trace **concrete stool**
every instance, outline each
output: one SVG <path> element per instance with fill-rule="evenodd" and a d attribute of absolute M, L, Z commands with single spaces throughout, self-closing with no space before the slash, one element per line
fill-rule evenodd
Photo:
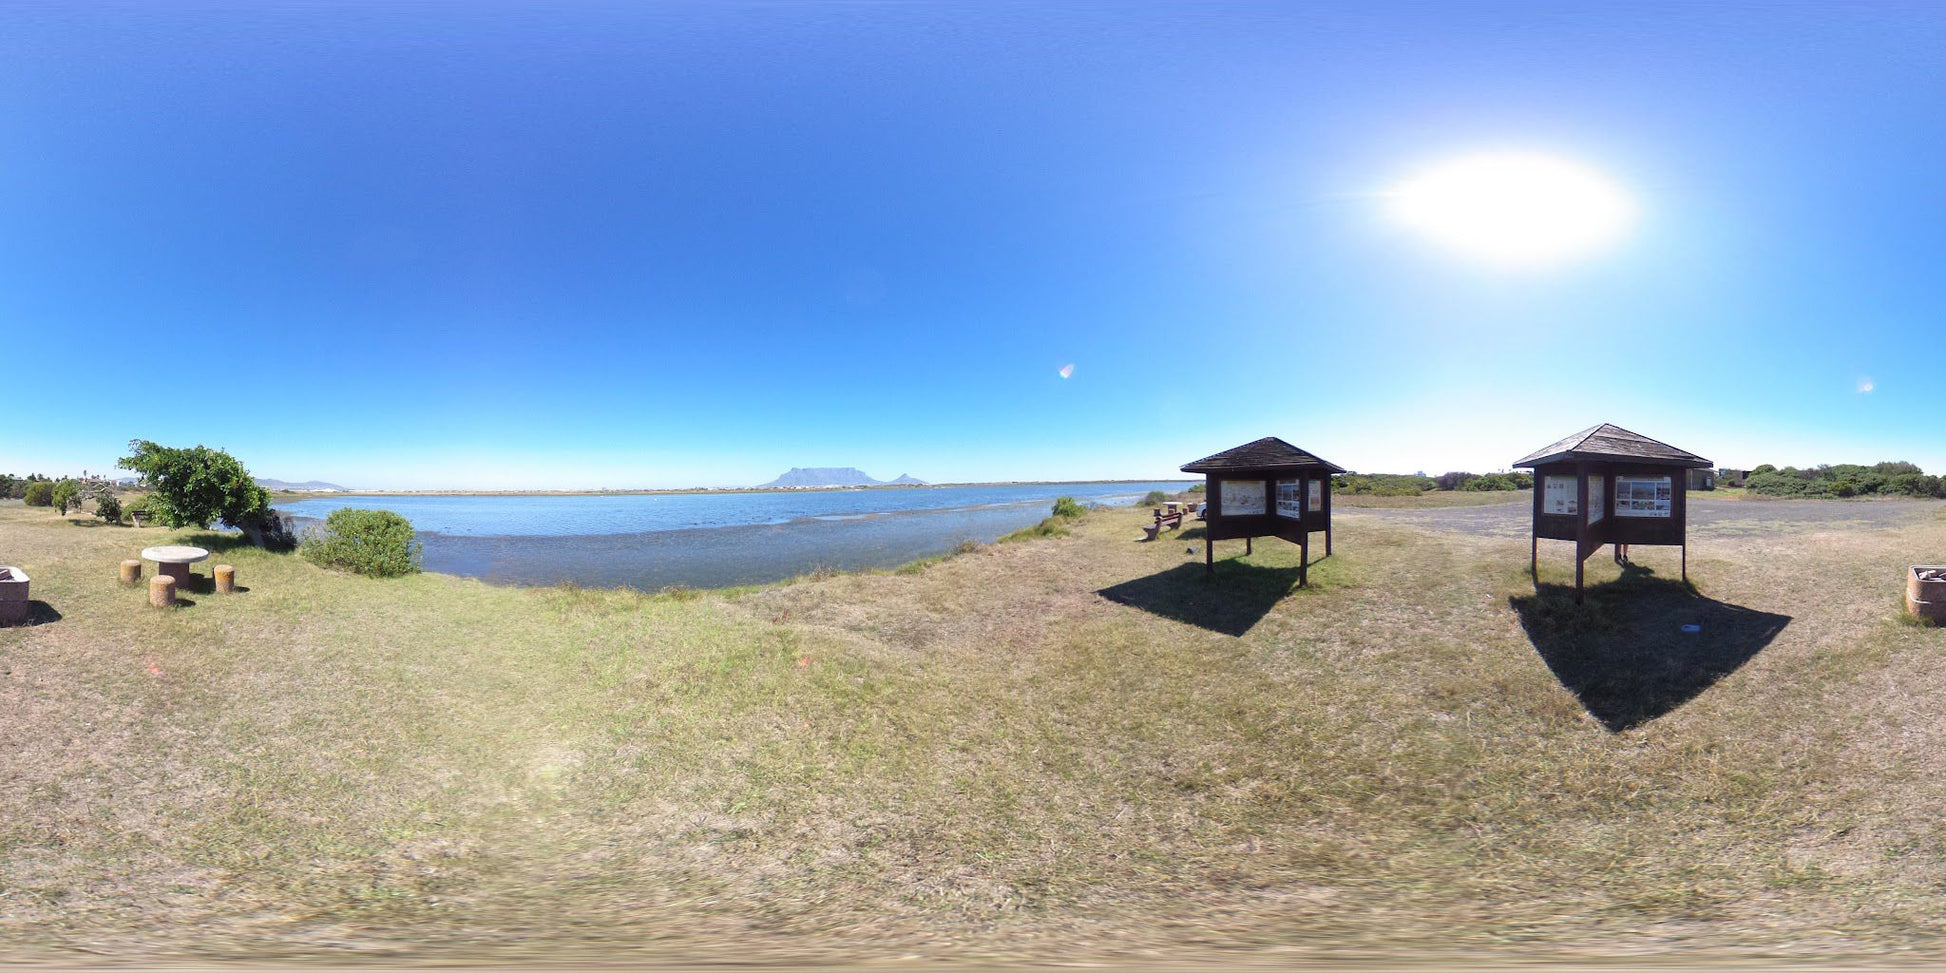
<path fill-rule="evenodd" d="M 233 566 L 227 565 L 217 565 L 214 569 L 214 579 L 215 591 L 219 593 L 235 593 L 235 570 Z"/>
<path fill-rule="evenodd" d="M 168 575 L 159 574 L 151 578 L 149 585 L 149 599 L 152 606 L 158 608 L 173 608 L 176 603 L 176 579 Z"/>
<path fill-rule="evenodd" d="M 138 559 L 125 559 L 120 564 L 120 582 L 125 585 L 133 585 L 140 582 L 142 574 L 142 561 Z"/>

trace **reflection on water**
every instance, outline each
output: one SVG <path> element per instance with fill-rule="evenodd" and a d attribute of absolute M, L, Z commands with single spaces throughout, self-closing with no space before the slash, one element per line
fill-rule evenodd
<path fill-rule="evenodd" d="M 428 570 L 515 584 L 549 584 L 568 581 L 587 586 L 628 586 L 650 591 L 673 585 L 715 587 L 776 581 L 823 568 L 843 570 L 890 567 L 951 550 L 965 540 L 986 542 L 1043 518 L 1055 496 L 1069 495 L 1090 503 L 1127 504 L 1152 489 L 1177 491 L 1189 484 L 1180 482 L 949 487 L 907 490 L 798 491 L 791 493 L 543 497 L 477 496 L 336 497 L 312 499 L 280 507 L 305 523 L 343 507 L 391 509 L 409 518 L 420 532 Z"/>

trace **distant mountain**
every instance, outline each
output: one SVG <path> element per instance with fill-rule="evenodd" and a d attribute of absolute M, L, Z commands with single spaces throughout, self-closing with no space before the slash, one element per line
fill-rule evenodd
<path fill-rule="evenodd" d="M 920 486 L 927 485 L 926 481 L 921 480 L 906 474 L 901 475 L 887 483 L 890 485 L 907 485 Z"/>
<path fill-rule="evenodd" d="M 840 468 L 794 468 L 769 483 L 762 484 L 760 488 L 852 487 L 886 485 L 886 481 L 877 480 L 857 468 Z M 890 483 L 908 485 L 923 483 L 905 474 Z"/>
<path fill-rule="evenodd" d="M 258 484 L 268 490 L 279 491 L 350 492 L 350 488 L 322 481 L 308 481 L 297 483 L 265 478 L 257 478 Z"/>

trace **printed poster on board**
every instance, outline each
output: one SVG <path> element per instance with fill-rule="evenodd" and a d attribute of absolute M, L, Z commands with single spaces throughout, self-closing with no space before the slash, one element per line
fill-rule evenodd
<path fill-rule="evenodd" d="M 1276 481 L 1276 509 L 1279 516 L 1289 519 L 1301 519 L 1304 513 L 1303 496 L 1301 489 L 1301 481 L 1294 479 Z"/>
<path fill-rule="evenodd" d="M 1265 483 L 1261 480 L 1220 480 L 1219 485 L 1219 510 L 1221 516 L 1239 516 L 1264 515 L 1267 511 Z"/>
<path fill-rule="evenodd" d="M 1647 518 L 1667 518 L 1673 515 L 1673 480 L 1667 476 L 1617 476 L 1616 481 L 1616 515 L 1622 517 Z"/>
<path fill-rule="evenodd" d="M 1547 476 L 1544 480 L 1543 512 L 1552 515 L 1578 515 L 1577 479 L 1572 476 Z"/>

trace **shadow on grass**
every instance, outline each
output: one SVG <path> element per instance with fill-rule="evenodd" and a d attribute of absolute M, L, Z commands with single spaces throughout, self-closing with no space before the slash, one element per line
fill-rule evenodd
<path fill-rule="evenodd" d="M 28 612 L 24 620 L 12 623 L 0 622 L 0 628 L 13 627 L 25 627 L 49 624 L 61 621 L 64 616 L 50 604 L 44 601 L 31 599 L 27 602 Z"/>
<path fill-rule="evenodd" d="M 1164 571 L 1099 590 L 1097 594 L 1113 602 L 1229 636 L 1240 637 L 1257 624 L 1279 602 L 1297 590 L 1299 571 L 1298 567 L 1272 568 L 1226 560 L 1217 562 L 1215 575 L 1208 574 L 1203 563 L 1186 563 Z"/>
<path fill-rule="evenodd" d="M 1617 581 L 1586 588 L 1586 604 L 1576 606 L 1572 586 L 1542 583 L 1532 595 L 1512 596 L 1509 602 L 1538 653 L 1560 681 L 1608 729 L 1617 733 L 1666 715 L 1690 701 L 1768 646 L 1792 619 L 1784 615 L 1757 611 L 1705 598 L 1687 583 L 1658 577 L 1642 566 L 1627 564 Z M 1684 625 L 1701 626 L 1696 633 L 1683 632 Z"/>
<path fill-rule="evenodd" d="M 209 551 L 212 555 L 226 553 L 241 549 L 252 549 L 254 546 L 244 535 L 212 532 L 201 532 L 187 535 L 181 539 L 181 544 L 197 547 Z"/>

